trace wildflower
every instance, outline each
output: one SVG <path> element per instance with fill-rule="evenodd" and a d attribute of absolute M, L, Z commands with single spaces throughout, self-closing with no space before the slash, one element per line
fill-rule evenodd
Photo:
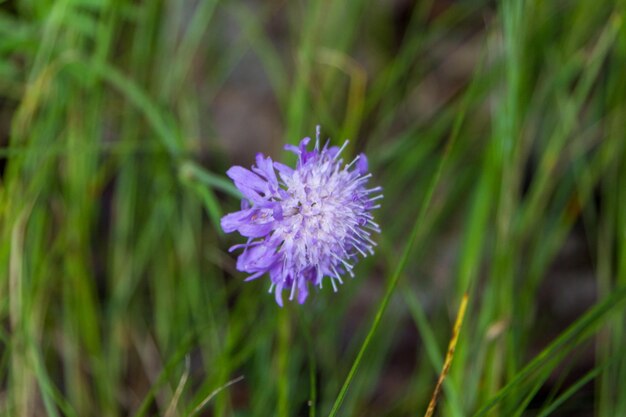
<path fill-rule="evenodd" d="M 298 146 L 286 145 L 285 149 L 298 155 L 296 169 L 289 167 L 261 154 L 256 155 L 256 165 L 249 170 L 239 166 L 233 166 L 226 172 L 243 195 L 241 210 L 224 216 L 221 221 L 222 229 L 228 233 L 236 231 L 249 239 L 246 243 L 233 246 L 230 250 L 243 249 L 237 260 L 237 270 L 251 274 L 245 281 L 256 279 L 268 273 L 271 280 L 270 292 L 274 291 L 276 302 L 283 307 L 282 292 L 289 289 L 289 300 L 296 298 L 300 304 L 304 303 L 309 293 L 309 284 L 322 287 L 324 277 L 329 277 L 333 290 L 337 290 L 336 282 L 343 283 L 342 275 L 347 273 L 354 278 L 353 268 L 359 254 L 366 258 L 376 244 L 371 238 L 371 231 L 380 233 L 379 225 L 374 221 L 371 211 L 380 207 L 376 200 L 382 199 L 381 187 L 366 188 L 369 178 L 367 158 L 362 153 L 345 166 L 340 156 L 348 141 L 341 148 L 325 146 L 320 150 L 319 131 L 318 126 L 314 150 L 306 150 L 311 138 L 304 138 Z"/>

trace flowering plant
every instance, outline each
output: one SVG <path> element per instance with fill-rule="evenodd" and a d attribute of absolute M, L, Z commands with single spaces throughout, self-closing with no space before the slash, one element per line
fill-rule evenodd
<path fill-rule="evenodd" d="M 299 158 L 294 169 L 261 154 L 256 155 L 256 165 L 249 170 L 235 165 L 226 172 L 243 195 L 241 210 L 225 215 L 220 222 L 223 230 L 228 233 L 236 231 L 249 239 L 246 243 L 233 246 L 230 250 L 243 249 L 237 260 L 237 270 L 251 274 L 246 281 L 258 278 L 268 273 L 271 280 L 270 292 L 274 291 L 276 302 L 283 307 L 282 293 L 285 288 L 290 291 L 289 300 L 296 298 L 301 305 L 308 297 L 310 283 L 321 288 L 324 277 L 329 277 L 333 290 L 337 290 L 336 282 L 343 283 L 342 277 L 346 272 L 353 278 L 354 263 L 360 255 L 366 258 L 376 244 L 371 238 L 371 231 L 379 233 L 380 229 L 371 212 L 381 206 L 375 202 L 382 198 L 381 187 L 366 188 L 370 177 L 367 159 L 362 153 L 345 166 L 340 155 L 347 145 L 346 140 L 341 148 L 327 145 L 320 149 L 319 130 L 318 126 L 314 150 L 306 150 L 311 138 L 304 138 L 298 146 L 286 145 L 285 149 L 296 154 Z"/>

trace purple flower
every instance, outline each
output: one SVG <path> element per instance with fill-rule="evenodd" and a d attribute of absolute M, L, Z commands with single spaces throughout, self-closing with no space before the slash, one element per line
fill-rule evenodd
<path fill-rule="evenodd" d="M 297 297 L 299 303 L 304 303 L 309 293 L 309 283 L 321 287 L 324 277 L 329 277 L 332 287 L 336 291 L 336 282 L 342 283 L 342 275 L 347 272 L 352 278 L 354 263 L 360 255 L 374 254 L 373 248 L 376 244 L 371 238 L 371 231 L 379 233 L 380 229 L 370 212 L 381 206 L 375 201 L 382 198 L 381 187 L 366 188 L 369 178 L 367 158 L 362 153 L 345 166 L 340 155 L 348 141 L 341 148 L 325 146 L 320 150 L 318 126 L 314 150 L 306 150 L 311 138 L 303 138 L 298 147 L 286 144 L 285 148 L 299 156 L 295 170 L 258 153 L 255 165 L 250 170 L 235 165 L 226 172 L 244 196 L 240 211 L 228 214 L 221 219 L 222 229 L 228 233 L 236 231 L 249 239 L 246 243 L 233 246 L 230 250 L 243 249 L 237 260 L 237 269 L 250 275 L 246 281 L 258 278 L 268 273 L 271 280 L 270 292 L 274 291 L 277 304 L 283 306 L 282 293 L 284 289 L 289 290 L 289 301 Z"/>

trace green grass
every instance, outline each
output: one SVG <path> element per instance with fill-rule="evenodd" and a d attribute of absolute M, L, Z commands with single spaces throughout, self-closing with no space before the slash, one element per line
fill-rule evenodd
<path fill-rule="evenodd" d="M 0 191 L 0 416 L 392 416 L 423 415 L 441 368 L 459 302 L 466 291 L 471 297 L 455 356 L 438 405 L 439 416 L 626 416 L 626 183 L 626 30 L 624 1 L 427 1 L 405 11 L 389 2 L 253 2 L 239 1 L 20 0 L 0 2 L 0 157 L 4 167 Z M 312 134 L 317 124 L 336 142 L 351 138 L 347 153 L 367 152 L 375 181 L 384 187 L 385 199 L 377 216 L 383 230 L 376 255 L 359 263 L 356 276 L 334 293 L 327 285 L 304 305 L 275 306 L 266 278 L 245 284 L 227 247 L 242 239 L 222 233 L 218 219 L 239 206 L 239 194 L 224 174 L 232 163 L 250 164 L 256 151 L 282 159 L 281 146 Z M 573 271 L 575 277 L 587 276 L 596 293 L 586 305 L 570 301 L 566 317 L 550 317 L 551 303 L 568 298 L 582 281 L 563 271 Z M 582 242 L 585 255 L 566 255 L 575 241 Z"/>

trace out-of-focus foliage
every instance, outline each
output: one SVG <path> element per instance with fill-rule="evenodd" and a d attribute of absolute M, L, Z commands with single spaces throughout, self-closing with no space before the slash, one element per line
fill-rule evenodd
<path fill-rule="evenodd" d="M 371 337 L 337 416 L 402 416 L 423 414 L 435 384 L 461 296 L 468 291 L 471 301 L 439 407 L 441 416 L 497 415 L 626 416 L 626 355 L 626 136 L 626 30 L 624 1 L 390 1 L 243 1 L 16 0 L 0 2 L 0 392 L 0 414 L 20 416 L 188 416 L 328 416 L 368 332 Z M 316 123 L 338 142 L 351 138 L 346 155 L 366 150 L 377 182 L 385 188 L 378 253 L 364 261 L 337 294 L 327 285 L 308 304 L 276 307 L 265 279 L 244 283 L 227 249 L 236 239 L 219 231 L 219 217 L 238 206 L 238 195 L 223 173 L 233 163 L 249 165 L 257 151 L 279 158 L 282 146 L 313 134 Z M 383 313 L 379 327 L 371 327 L 376 311 Z M 387 289 L 391 295 L 387 309 L 381 302 Z"/>

